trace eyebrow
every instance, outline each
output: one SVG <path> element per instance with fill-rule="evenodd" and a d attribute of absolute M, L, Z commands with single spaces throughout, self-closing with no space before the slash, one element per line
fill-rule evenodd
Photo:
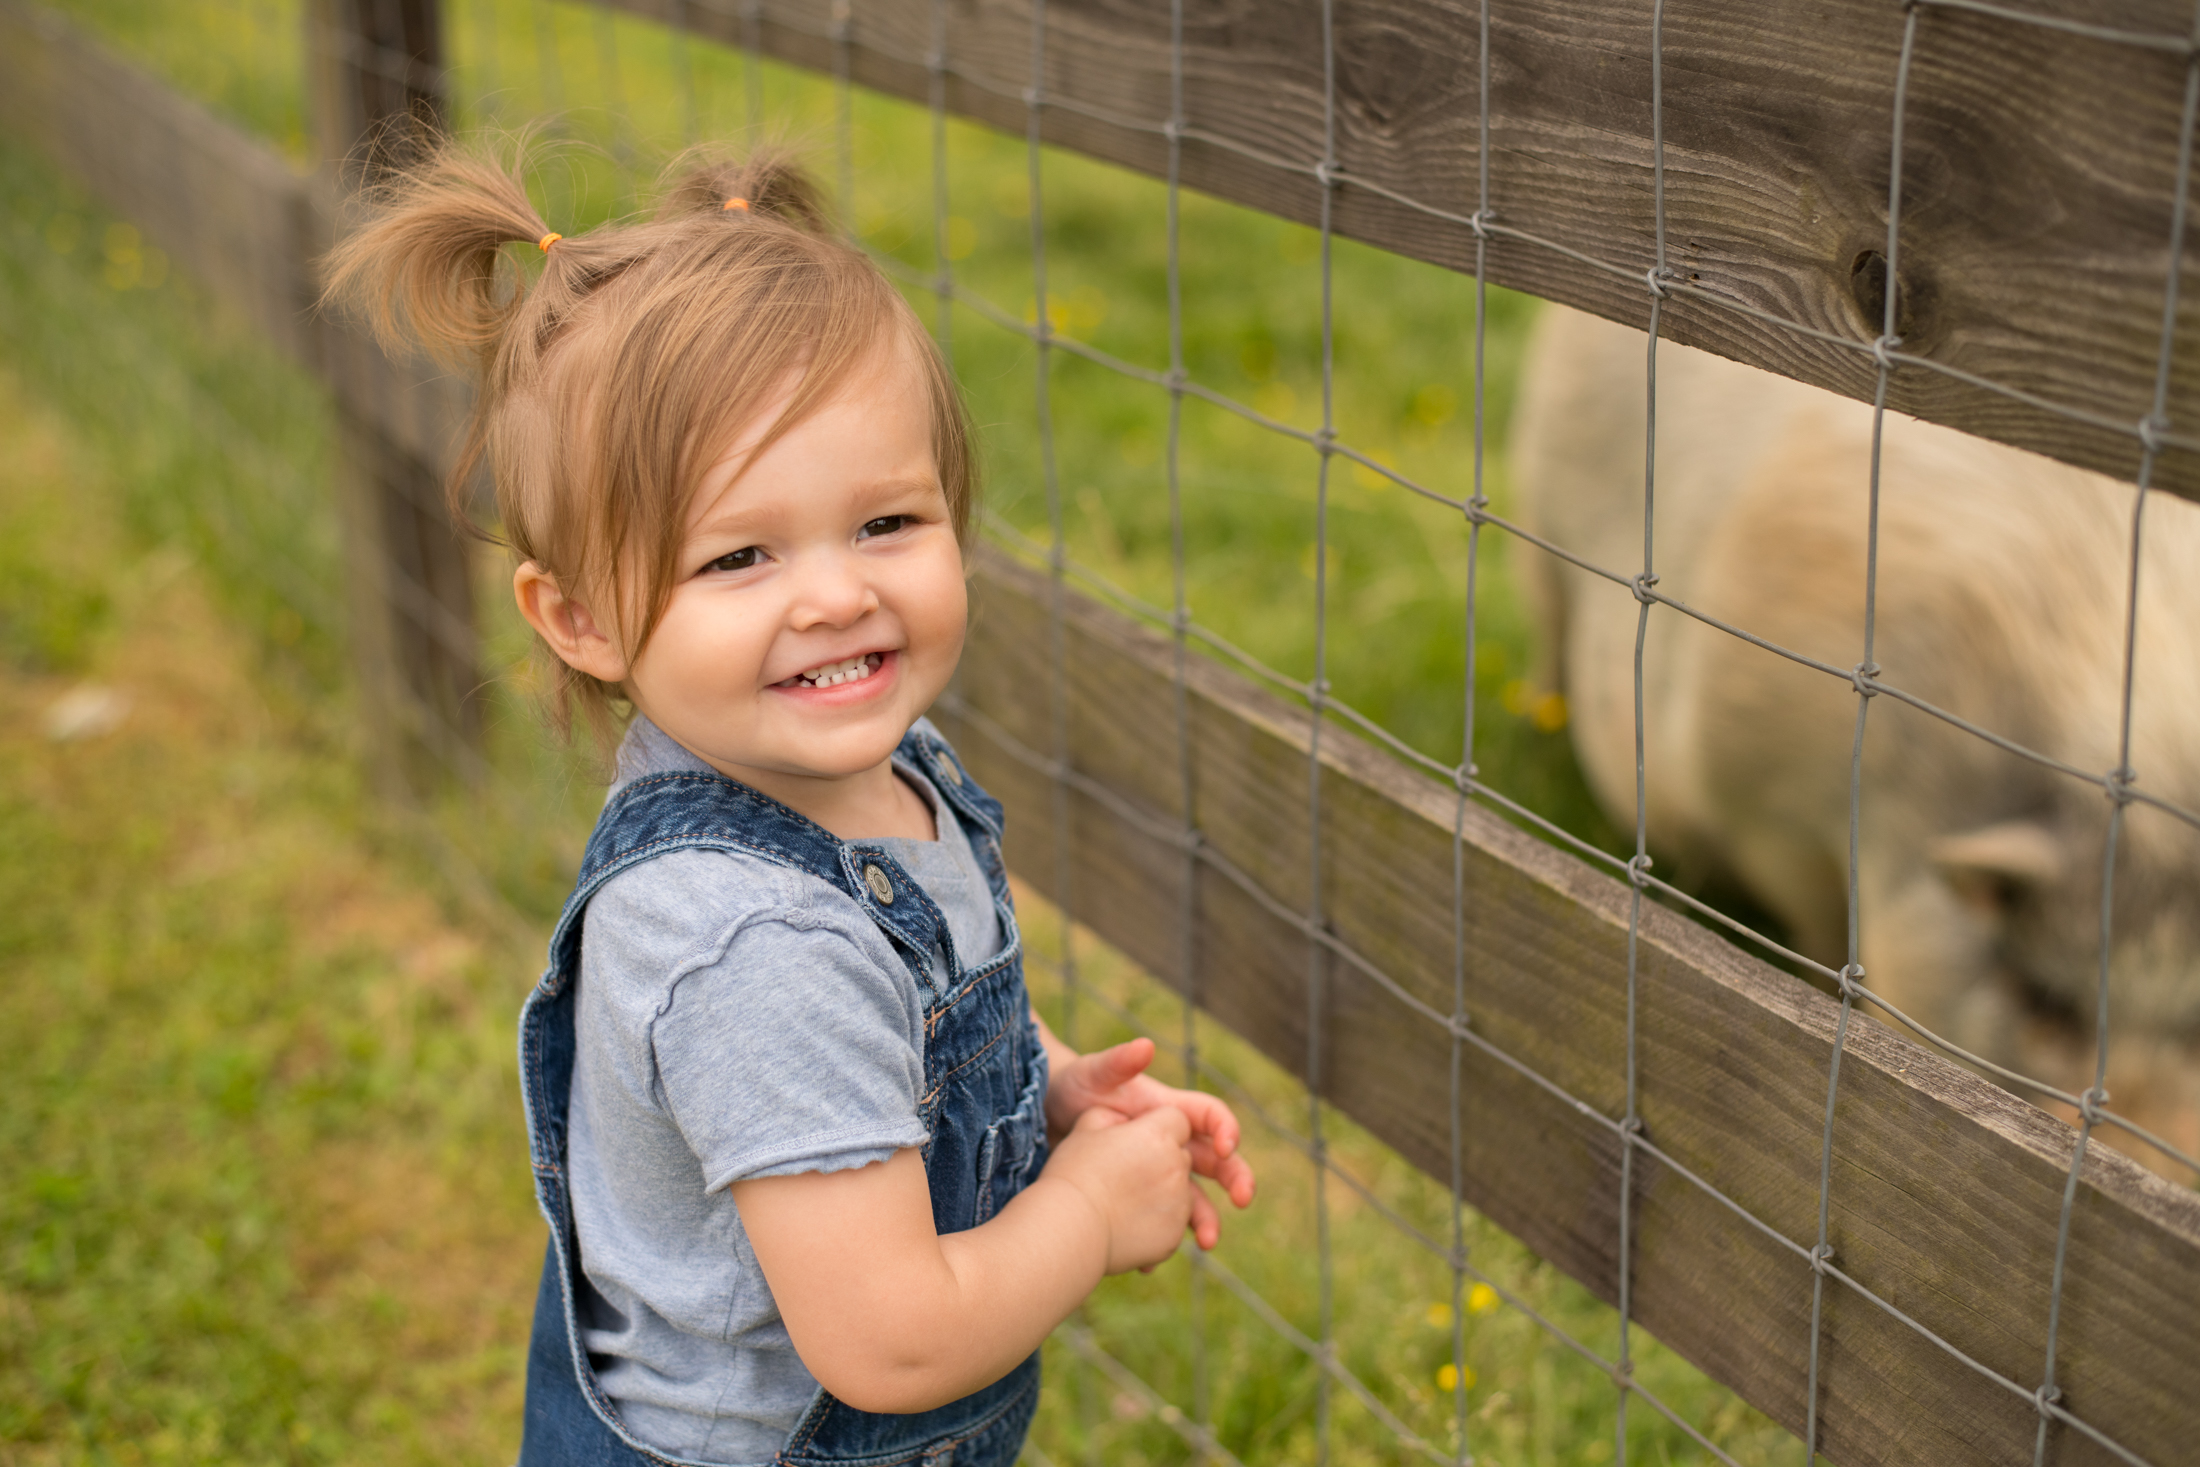
<path fill-rule="evenodd" d="M 685 537 L 738 530 L 754 513 L 753 508 L 737 493 L 720 499 L 719 506 L 684 532 Z M 864 486 L 854 497 L 861 499 L 887 500 L 911 493 L 935 493 L 945 496 L 945 486 L 935 472 L 929 475 L 886 478 Z"/>

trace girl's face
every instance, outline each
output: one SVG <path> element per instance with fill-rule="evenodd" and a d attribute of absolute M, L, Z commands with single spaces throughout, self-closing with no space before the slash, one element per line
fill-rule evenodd
<path fill-rule="evenodd" d="M 801 808 L 828 782 L 884 773 L 890 752 L 945 687 L 958 661 L 965 633 L 966 591 L 959 547 L 934 460 L 927 384 L 914 353 L 897 335 L 852 373 L 836 395 L 752 459 L 753 446 L 786 399 L 770 404 L 706 474 L 691 507 L 675 584 L 662 619 L 626 672 L 623 684 L 634 705 L 673 738 L 721 771 Z"/>

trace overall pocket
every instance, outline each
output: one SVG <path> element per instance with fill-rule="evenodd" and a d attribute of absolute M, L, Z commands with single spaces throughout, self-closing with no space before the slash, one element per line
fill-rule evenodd
<path fill-rule="evenodd" d="M 975 1225 L 985 1223 L 1032 1180 L 1045 1161 L 1045 1128 L 1044 1105 L 1048 1076 L 1045 1056 L 1034 1049 L 1028 1078 L 1014 1108 L 986 1129 L 977 1155 Z"/>

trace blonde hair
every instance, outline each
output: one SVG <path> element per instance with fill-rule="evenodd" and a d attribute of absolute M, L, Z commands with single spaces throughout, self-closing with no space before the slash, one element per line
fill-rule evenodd
<path fill-rule="evenodd" d="M 944 359 L 907 304 L 867 257 L 835 237 L 818 188 L 785 151 L 761 150 L 741 159 L 691 153 L 668 170 L 654 217 L 558 236 L 530 203 L 523 181 L 531 150 L 523 139 L 495 153 L 446 142 L 369 193 L 369 218 L 326 257 L 327 300 L 352 306 L 387 347 L 415 346 L 480 378 L 472 419 L 448 485 L 453 521 L 472 528 L 465 488 L 485 459 L 496 487 L 502 542 L 593 611 L 631 661 L 648 641 L 671 594 L 692 493 L 705 472 L 795 375 L 794 395 L 757 445 L 759 450 L 819 408 L 896 331 L 913 348 L 928 381 L 935 460 L 958 537 L 968 539 L 977 472 L 968 416 Z M 550 657 L 552 723 L 565 732 L 576 709 L 601 744 L 615 738 L 617 689 Z M 542 261 L 532 283 L 514 256 Z"/>

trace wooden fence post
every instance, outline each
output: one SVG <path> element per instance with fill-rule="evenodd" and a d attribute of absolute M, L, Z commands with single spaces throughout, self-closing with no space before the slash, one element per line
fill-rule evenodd
<path fill-rule="evenodd" d="M 355 329 L 334 319 L 324 322 L 323 364 L 338 401 L 341 443 L 337 485 L 351 589 L 352 632 L 371 762 L 387 793 L 424 792 L 442 771 L 472 777 L 480 770 L 481 683 L 473 624 L 468 539 L 449 514 L 441 475 L 430 459 L 388 430 L 394 404 L 417 394 L 413 364 L 390 361 Z M 439 0 L 310 0 L 307 16 L 309 105 L 323 162 L 318 183 L 335 201 L 415 154 L 448 120 Z"/>

